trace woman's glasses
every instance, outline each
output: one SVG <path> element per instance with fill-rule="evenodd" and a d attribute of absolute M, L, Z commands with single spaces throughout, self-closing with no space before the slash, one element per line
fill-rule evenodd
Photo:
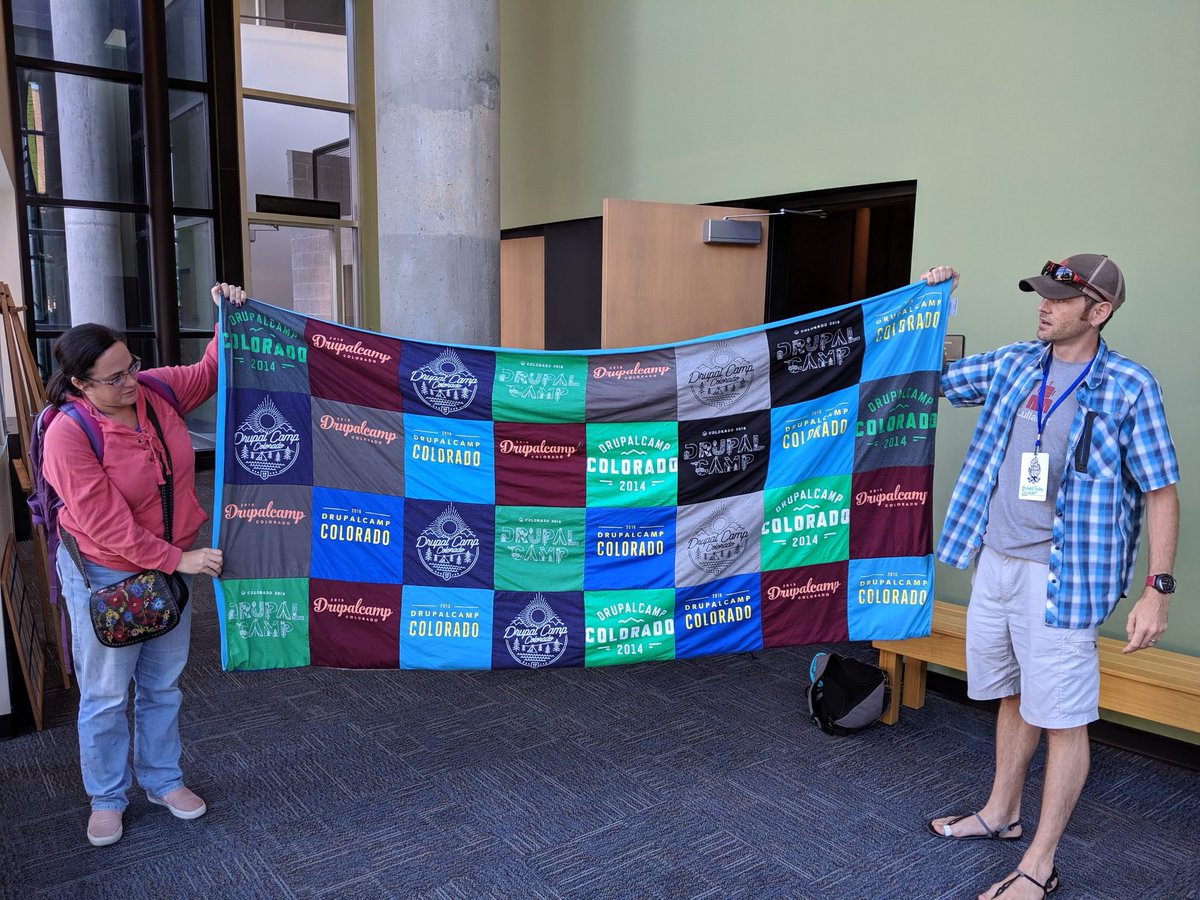
<path fill-rule="evenodd" d="M 109 386 L 116 386 L 129 378 L 135 377 L 140 370 L 142 363 L 139 357 L 134 356 L 130 365 L 126 370 L 113 378 L 105 379 L 88 378 L 94 383 Z"/>

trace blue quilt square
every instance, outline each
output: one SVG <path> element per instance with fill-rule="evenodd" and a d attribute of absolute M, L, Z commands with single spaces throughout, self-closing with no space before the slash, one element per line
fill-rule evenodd
<path fill-rule="evenodd" d="M 850 560 L 848 570 L 847 597 L 847 622 L 849 641 L 884 639 L 891 640 L 928 636 L 931 628 L 933 601 L 933 556 L 902 557 Z"/>
<path fill-rule="evenodd" d="M 920 370 L 941 370 L 943 346 L 947 323 L 947 312 L 951 281 L 931 286 L 919 283 L 884 294 L 863 306 L 863 326 L 866 344 L 862 368 L 862 380 L 869 381 Z M 938 336 L 936 340 L 927 340 L 930 329 Z"/>
<path fill-rule="evenodd" d="M 496 364 L 494 351 L 408 341 L 404 341 L 401 350 L 399 381 L 405 411 L 414 414 L 423 413 L 437 417 L 484 420 L 492 419 L 492 391 Z"/>
<path fill-rule="evenodd" d="M 372 583 L 398 583 L 404 580 L 404 557 L 402 546 L 405 500 L 396 496 L 366 493 L 320 487 L 312 490 L 312 526 L 311 577 L 334 580 L 348 580 Z"/>
<path fill-rule="evenodd" d="M 491 664 L 493 605 L 492 591 L 486 590 L 405 585 L 402 592 L 400 632 L 400 668 L 448 670 L 489 669 Z"/>
<path fill-rule="evenodd" d="M 760 576 L 756 573 L 720 579 L 698 586 L 677 589 L 675 605 L 675 653 L 677 658 L 724 653 L 755 651 L 762 648 Z"/>
<path fill-rule="evenodd" d="M 771 450 L 766 483 L 767 489 L 784 487 L 818 476 L 849 474 L 852 470 L 854 444 L 851 435 L 856 419 L 859 389 L 854 386 L 815 400 L 779 407 L 771 411 Z"/>
<path fill-rule="evenodd" d="M 676 509 L 672 507 L 610 508 L 595 507 L 587 509 L 586 524 L 586 549 L 584 579 L 585 590 L 666 588 L 674 587 L 675 567 Z"/>
<path fill-rule="evenodd" d="M 495 498 L 493 424 L 489 421 L 469 420 L 406 414 L 404 418 L 404 476 L 405 494 L 410 498 L 457 500 L 491 504 Z"/>

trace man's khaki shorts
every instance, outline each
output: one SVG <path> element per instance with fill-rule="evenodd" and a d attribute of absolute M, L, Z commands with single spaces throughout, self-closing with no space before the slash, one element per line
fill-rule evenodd
<path fill-rule="evenodd" d="M 966 651 L 969 697 L 982 701 L 1020 694 L 1020 713 L 1025 722 L 1040 728 L 1061 729 L 1083 725 L 1098 719 L 1099 671 L 1095 628 L 1079 629 L 1056 628 L 1046 624 L 1048 564 L 1008 556 L 985 545 L 978 557 L 967 614 Z"/>

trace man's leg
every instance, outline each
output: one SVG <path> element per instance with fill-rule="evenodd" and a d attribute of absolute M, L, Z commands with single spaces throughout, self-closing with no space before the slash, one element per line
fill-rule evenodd
<path fill-rule="evenodd" d="M 1019 819 L 1022 792 L 1030 761 L 1039 741 L 1041 730 L 1026 723 L 1020 714 L 1020 695 L 1001 698 L 996 724 L 994 777 L 991 793 L 986 804 L 977 814 L 993 829 L 1002 829 Z M 972 814 L 951 826 L 952 834 L 959 837 L 985 834 L 985 829 Z M 934 827 L 938 828 L 954 817 L 934 819 Z M 1010 834 L 1019 835 L 1020 829 L 1014 829 Z"/>
<path fill-rule="evenodd" d="M 1062 729 L 1047 729 L 1047 751 L 1042 802 L 1037 831 L 1018 868 L 1029 877 L 1043 884 L 1047 883 L 1053 871 L 1056 849 L 1084 785 L 1090 765 L 1090 749 L 1086 725 Z M 1019 877 L 1004 893 L 1004 899 L 1019 900 L 1026 897 L 1041 898 L 1042 892 L 1028 880 Z M 982 894 L 980 898 L 990 898 L 1007 877 Z"/>

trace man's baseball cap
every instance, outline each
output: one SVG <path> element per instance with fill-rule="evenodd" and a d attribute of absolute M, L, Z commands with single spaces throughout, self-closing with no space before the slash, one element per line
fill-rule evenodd
<path fill-rule="evenodd" d="M 1082 295 L 1111 302 L 1114 312 L 1125 300 L 1125 282 L 1121 270 L 1107 255 L 1084 253 L 1068 257 L 1060 263 L 1048 262 L 1040 275 L 1022 279 L 1018 285 L 1022 291 L 1033 292 L 1050 299 L 1067 299 Z M 1079 283 L 1080 278 L 1087 286 Z"/>

